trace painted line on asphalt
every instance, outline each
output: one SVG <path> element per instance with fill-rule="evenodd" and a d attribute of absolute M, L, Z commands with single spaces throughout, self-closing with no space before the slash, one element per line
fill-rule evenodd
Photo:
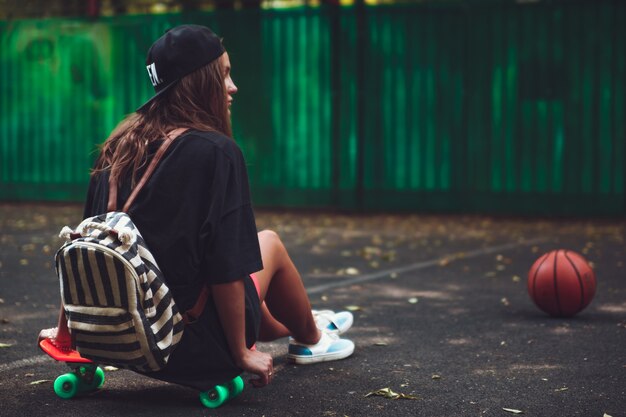
<path fill-rule="evenodd" d="M 439 265 L 441 261 L 446 259 L 452 261 L 457 260 L 474 258 L 486 255 L 509 250 L 522 246 L 532 245 L 545 242 L 546 238 L 535 239 L 489 247 L 461 253 L 457 252 L 453 254 L 444 255 L 438 258 L 430 260 L 418 262 L 400 267 L 378 271 L 368 274 L 361 275 L 348 279 L 336 281 L 329 283 L 307 288 L 307 293 L 312 294 L 318 294 L 336 288 L 345 287 L 351 285 L 364 283 L 388 277 L 392 274 L 399 274 L 427 268 Z"/>
<path fill-rule="evenodd" d="M 450 254 L 434 259 L 415 263 L 395 268 L 388 269 L 358 276 L 348 279 L 307 288 L 308 294 L 314 294 L 321 293 L 336 288 L 373 281 L 382 278 L 388 277 L 394 273 L 399 274 L 427 268 L 438 265 L 444 259 L 452 260 L 465 259 L 469 259 L 495 253 L 510 250 L 522 246 L 526 246 L 545 242 L 547 238 L 540 238 L 531 240 L 494 246 L 466 252 Z M 19 360 L 5 364 L 0 364 L 0 373 L 11 371 L 28 366 L 38 365 L 50 360 L 47 356 L 42 355 L 32 357 Z"/>
<path fill-rule="evenodd" d="M 0 373 L 12 371 L 23 367 L 30 366 L 38 365 L 51 360 L 52 359 L 47 356 L 43 354 L 41 355 L 35 356 L 11 362 L 7 364 L 0 364 Z"/>

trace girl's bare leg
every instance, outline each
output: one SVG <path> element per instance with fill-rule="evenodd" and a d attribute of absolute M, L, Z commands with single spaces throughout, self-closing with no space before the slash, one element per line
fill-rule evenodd
<path fill-rule="evenodd" d="M 261 303 L 261 321 L 259 337 L 259 341 L 264 342 L 272 341 L 278 339 L 285 337 L 290 336 L 291 332 L 271 314 L 265 302 Z"/>
<path fill-rule="evenodd" d="M 67 321 L 63 304 L 61 304 L 58 320 L 57 328 L 45 329 L 40 332 L 38 340 L 42 340 L 44 338 L 49 338 L 54 339 L 56 345 L 69 347 L 71 344 L 71 336 L 68 329 L 67 325 Z"/>
<path fill-rule="evenodd" d="M 299 273 L 294 265 L 278 235 L 271 231 L 263 231 L 258 234 L 264 269 L 256 273 L 260 287 L 262 306 L 261 310 L 262 314 L 260 334 L 260 340 L 267 341 L 290 335 L 300 342 L 307 344 L 314 344 L 318 342 L 321 336 L 311 312 L 310 302 Z"/>

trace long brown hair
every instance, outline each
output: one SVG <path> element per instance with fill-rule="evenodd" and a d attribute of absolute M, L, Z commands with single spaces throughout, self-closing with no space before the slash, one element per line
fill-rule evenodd
<path fill-rule="evenodd" d="M 104 143 L 92 174 L 110 170 L 111 178 L 118 178 L 120 183 L 130 173 L 133 186 L 136 181 L 136 173 L 146 162 L 148 149 L 150 144 L 165 137 L 172 130 L 178 128 L 186 128 L 205 131 L 215 131 L 232 138 L 232 132 L 227 101 L 227 94 L 222 66 L 219 58 L 207 65 L 182 78 L 178 83 L 139 111 L 128 116 L 115 128 Z"/>

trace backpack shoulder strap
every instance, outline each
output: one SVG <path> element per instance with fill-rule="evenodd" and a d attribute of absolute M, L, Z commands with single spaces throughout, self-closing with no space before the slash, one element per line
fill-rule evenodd
<path fill-rule="evenodd" d="M 168 133 L 168 134 L 152 159 L 140 181 L 133 190 L 123 207 L 122 211 L 126 213 L 143 187 L 147 182 L 165 153 L 176 138 L 189 129 L 185 128 L 178 128 Z M 115 211 L 117 207 L 117 194 L 118 190 L 117 183 L 118 177 L 109 177 L 109 198 L 107 208 L 107 212 Z"/>
<path fill-rule="evenodd" d="M 198 297 L 196 302 L 192 308 L 188 310 L 182 315 L 183 321 L 185 325 L 194 323 L 198 319 L 199 319 L 204 310 L 207 301 L 211 294 L 211 290 L 208 284 L 205 284 L 201 289 Z"/>

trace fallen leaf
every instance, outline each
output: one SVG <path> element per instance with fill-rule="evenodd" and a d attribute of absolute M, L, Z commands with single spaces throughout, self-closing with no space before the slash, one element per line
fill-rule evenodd
<path fill-rule="evenodd" d="M 444 267 L 442 266 L 446 266 L 450 263 L 450 259 L 448 258 L 443 258 L 439 260 L 438 265 Z"/>
<path fill-rule="evenodd" d="M 604 413 L 603 417 L 612 417 L 612 416 L 606 413 Z"/>
<path fill-rule="evenodd" d="M 515 409 L 505 408 L 503 408 L 504 411 L 509 412 L 515 414 L 522 414 L 523 412 L 523 411 Z"/>
<path fill-rule="evenodd" d="M 431 379 L 436 380 L 438 380 L 442 378 L 441 376 L 437 374 L 433 374 L 431 377 Z"/>
<path fill-rule="evenodd" d="M 27 373 L 23 376 L 28 377 L 32 377 L 35 375 L 32 373 Z"/>
<path fill-rule="evenodd" d="M 380 257 L 384 260 L 388 262 L 392 262 L 396 260 L 396 252 L 394 251 L 389 251 L 387 252 L 386 252 Z"/>
<path fill-rule="evenodd" d="M 345 273 L 348 275 L 357 275 L 359 274 L 359 270 L 358 269 L 353 267 L 350 267 L 345 269 Z"/>
<path fill-rule="evenodd" d="M 386 346 L 389 344 L 385 342 L 377 342 L 373 344 L 376 346 Z"/>
<path fill-rule="evenodd" d="M 110 372 L 114 371 L 118 371 L 119 368 L 112 366 L 106 366 L 102 369 L 105 371 Z"/>
<path fill-rule="evenodd" d="M 414 297 L 411 298 L 409 298 L 408 301 L 410 304 L 417 304 L 418 302 L 418 298 Z"/>
<path fill-rule="evenodd" d="M 556 389 L 553 391 L 557 392 L 561 392 L 566 391 L 570 388 L 566 387 L 563 387 L 561 388 Z"/>
<path fill-rule="evenodd" d="M 36 246 L 34 244 L 30 243 L 28 244 L 26 244 L 22 245 L 21 250 L 26 252 L 30 252 L 35 250 Z"/>
<path fill-rule="evenodd" d="M 39 385 L 44 383 L 53 382 L 50 380 L 35 380 L 37 381 L 33 381 L 28 385 Z"/>
<path fill-rule="evenodd" d="M 410 395 L 395 392 L 389 388 L 383 388 L 376 391 L 371 392 L 365 395 L 365 397 L 374 396 L 381 396 L 386 398 L 395 400 L 398 399 L 404 399 L 417 400 L 418 397 Z"/>
<path fill-rule="evenodd" d="M 380 256 L 382 252 L 381 248 L 368 246 L 363 248 L 361 252 L 362 256 L 366 259 L 371 259 L 372 256 Z"/>
<path fill-rule="evenodd" d="M 13 346 L 12 344 L 0 343 L 0 348 L 8 348 Z"/>
<path fill-rule="evenodd" d="M 355 305 L 349 305 L 344 308 L 349 311 L 359 311 L 363 309 L 359 306 Z"/>

